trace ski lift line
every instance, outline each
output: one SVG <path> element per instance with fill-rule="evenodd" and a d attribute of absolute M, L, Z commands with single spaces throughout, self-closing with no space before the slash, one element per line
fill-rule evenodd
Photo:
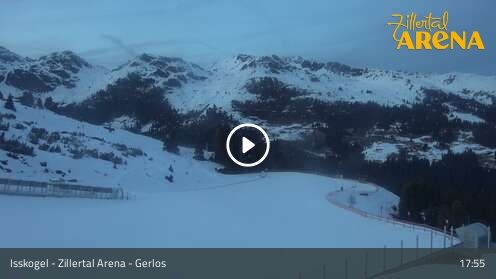
<path fill-rule="evenodd" d="M 233 186 L 245 184 L 255 182 L 263 179 L 266 177 L 260 177 L 256 178 L 243 181 L 236 182 L 224 184 L 216 185 L 207 187 L 197 188 L 190 187 L 190 189 L 188 189 L 169 191 L 170 192 L 176 193 L 187 192 L 193 192 L 211 190 L 212 190 L 231 187 Z"/>

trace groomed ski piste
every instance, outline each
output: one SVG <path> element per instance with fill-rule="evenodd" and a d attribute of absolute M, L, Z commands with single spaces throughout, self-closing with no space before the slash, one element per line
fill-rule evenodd
<path fill-rule="evenodd" d="M 0 149 L 1 177 L 26 180 L 49 181 L 61 179 L 61 172 L 65 181 L 77 181 L 77 184 L 110 187 L 121 187 L 132 196 L 129 200 L 96 200 L 92 199 L 6 196 L 0 195 L 0 247 L 343 247 L 360 248 L 370 247 L 383 248 L 416 247 L 417 237 L 419 247 L 431 247 L 431 241 L 434 247 L 444 247 L 444 234 L 413 226 L 405 226 L 375 218 L 370 218 L 330 202 L 327 197 L 332 191 L 370 191 L 368 196 L 358 196 L 353 205 L 360 210 L 374 214 L 398 201 L 398 197 L 382 188 L 372 192 L 375 186 L 357 181 L 292 172 L 225 175 L 215 171 L 221 166 L 208 161 L 193 160 L 193 150 L 181 147 L 179 155 L 164 152 L 160 141 L 121 130 L 110 131 L 100 126 L 95 126 L 58 115 L 46 110 L 34 109 L 15 103 L 17 112 L 4 109 L 4 102 L 0 101 L 0 113 L 15 115 L 15 119 L 3 119 L 11 126 L 5 133 L 5 139 L 18 139 L 35 148 L 35 156 L 20 156 L 16 160 Z M 117 165 L 107 161 L 86 156 L 76 159 L 70 156 L 67 144 L 61 138 L 61 152 L 43 151 L 27 141 L 30 126 L 45 129 L 49 132 L 57 132 L 78 139 L 80 146 L 107 152 L 111 150 L 124 158 L 125 163 Z M 143 155 L 125 157 L 121 148 L 114 149 L 117 143 L 142 150 Z M 172 183 L 163 178 L 171 174 L 174 178 Z M 343 204 L 348 199 L 342 197 Z M 22 130 L 17 124 L 25 126 Z"/>

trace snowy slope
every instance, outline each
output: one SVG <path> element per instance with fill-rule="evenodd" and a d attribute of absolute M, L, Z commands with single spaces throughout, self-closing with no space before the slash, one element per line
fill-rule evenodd
<path fill-rule="evenodd" d="M 455 119 L 459 119 L 459 120 L 471 123 L 484 123 L 485 121 L 479 117 L 472 114 L 466 113 L 457 112 L 453 112 L 448 115 L 448 118 L 451 120 Z"/>
<path fill-rule="evenodd" d="M 194 160 L 190 157 L 186 160 L 179 156 L 162 151 L 162 142 L 121 130 L 109 131 L 102 127 L 76 121 L 69 118 L 57 115 L 49 111 L 30 108 L 16 103 L 15 119 L 4 119 L 3 123 L 9 123 L 10 128 L 5 133 L 5 139 L 18 139 L 35 148 L 36 157 L 25 156 L 20 160 L 9 159 L 5 150 L 0 150 L 0 158 L 9 162 L 4 167 L 13 171 L 2 173 L 3 177 L 31 180 L 63 180 L 77 179 L 78 183 L 105 186 L 121 186 L 127 189 L 133 189 L 144 184 L 155 185 L 146 189 L 151 191 L 165 185 L 164 175 L 168 175 L 170 166 L 181 170 L 198 169 L 198 173 L 186 174 L 186 171 L 175 173 L 176 182 L 188 185 L 185 181 L 190 182 L 195 181 L 192 176 L 197 177 L 200 182 L 208 176 L 215 181 L 220 180 L 209 171 L 203 169 L 205 163 Z M 46 142 L 41 139 L 39 144 L 31 144 L 28 139 L 29 132 L 33 128 L 43 128 L 49 133 L 56 132 L 60 133 L 62 138 L 49 146 L 60 146 L 62 150 L 58 153 L 43 151 L 38 148 Z M 74 159 L 69 149 L 75 149 L 96 150 L 100 153 L 113 152 L 124 160 L 126 164 L 117 164 L 115 170 L 113 162 L 86 156 L 80 159 Z M 130 156 L 124 156 L 130 151 L 122 152 L 116 145 L 124 145 L 130 150 L 134 148 L 142 151 L 144 155 Z M 3 108 L 3 101 L 0 101 L 1 106 L 0 113 L 14 113 Z M 46 162 L 50 172 L 45 172 L 45 167 L 41 166 L 41 162 Z M 66 173 L 65 177 L 57 174 L 55 170 L 60 170 Z M 23 125 L 25 129 L 16 129 L 17 124 Z M 184 154 L 191 154 L 192 150 L 184 150 Z M 209 169 L 213 169 L 214 165 L 209 165 Z M 64 138 L 68 138 L 67 142 Z"/>
<path fill-rule="evenodd" d="M 272 173 L 257 181 L 200 191 L 169 191 L 152 195 L 139 195 L 135 201 L 110 201 L 0 197 L 2 210 L 0 216 L 6 225 L 2 232 L 1 247 L 202 247 L 399 247 L 402 239 L 407 247 L 415 247 L 415 239 L 419 234 L 421 247 L 428 247 L 430 242 L 430 231 L 415 230 L 363 217 L 334 206 L 325 199 L 327 192 L 341 186 L 361 185 L 356 182 L 337 180 L 316 176 L 292 173 Z M 442 236 L 435 234 L 435 246 L 442 246 Z M 31 234 L 34 227 L 38 233 Z M 242 176 L 246 180 L 254 178 Z M 231 178 L 223 178 L 227 183 Z M 7 212 L 16 212 L 15 216 Z"/>
<path fill-rule="evenodd" d="M 77 179 L 77 183 L 108 187 L 122 187 L 136 196 L 132 200 L 118 201 L 0 196 L 0 219 L 3 225 L 0 235 L 0 247 L 385 247 L 399 247 L 402 239 L 407 247 L 414 247 L 417 234 L 423 247 L 430 245 L 430 232 L 408 228 L 363 217 L 333 205 L 326 200 L 327 194 L 340 188 L 369 190 L 371 186 L 360 182 L 298 173 L 283 173 L 224 175 L 215 171 L 216 164 L 192 160 L 192 150 L 182 148 L 180 156 L 164 152 L 159 141 L 120 130 L 110 131 L 102 127 L 83 123 L 42 110 L 28 108 L 16 103 L 17 112 L 5 110 L 1 101 L 2 124 L 10 123 L 4 139 L 18 139 L 35 148 L 35 156 L 22 155 L 12 159 L 5 150 L 0 150 L 2 166 L 1 177 L 44 181 Z M 92 148 L 100 152 L 113 152 L 124 159 L 126 163 L 118 164 L 85 155 L 78 160 L 69 154 L 73 142 L 64 143 L 64 136 L 78 138 L 79 149 Z M 62 147 L 59 153 L 46 152 L 38 149 L 46 140 L 42 137 L 36 145 L 28 142 L 28 131 L 34 127 L 46 129 L 48 133 L 59 132 L 63 137 L 55 143 Z M 379 205 L 387 205 L 394 196 L 382 189 L 382 194 L 373 202 L 363 203 L 366 209 L 376 213 Z M 140 155 L 123 155 L 127 152 L 114 144 L 126 144 L 126 150 L 139 149 L 144 152 Z M 438 248 L 442 243 L 442 236 L 436 232 L 434 242 Z M 166 182 L 164 175 L 174 175 L 174 183 Z M 16 129 L 17 124 L 25 125 L 25 129 Z M 4 117 L 8 114 L 14 115 L 15 119 Z M 64 176 L 55 170 L 64 171 Z"/>

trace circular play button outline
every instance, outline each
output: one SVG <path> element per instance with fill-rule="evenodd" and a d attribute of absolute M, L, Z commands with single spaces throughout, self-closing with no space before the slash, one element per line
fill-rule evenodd
<path fill-rule="evenodd" d="M 267 133 L 262 128 L 257 125 L 250 123 L 246 123 L 237 126 L 230 132 L 226 141 L 226 149 L 230 159 L 238 165 L 244 167 L 252 167 L 256 166 L 261 163 L 265 160 L 269 153 L 270 147 L 270 140 Z M 243 128 L 253 128 L 259 131 L 264 137 L 266 141 L 266 147 L 264 155 L 257 161 L 252 163 L 245 163 L 241 162 L 234 157 L 230 149 L 230 142 L 232 137 L 235 132 Z"/>

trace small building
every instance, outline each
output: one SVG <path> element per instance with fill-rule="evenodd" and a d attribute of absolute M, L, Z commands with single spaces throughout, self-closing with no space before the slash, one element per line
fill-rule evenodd
<path fill-rule="evenodd" d="M 463 243 L 463 248 L 487 248 L 489 241 L 490 229 L 485 225 L 481 223 L 474 223 L 469 225 L 460 227 L 455 230 L 458 236 Z"/>

